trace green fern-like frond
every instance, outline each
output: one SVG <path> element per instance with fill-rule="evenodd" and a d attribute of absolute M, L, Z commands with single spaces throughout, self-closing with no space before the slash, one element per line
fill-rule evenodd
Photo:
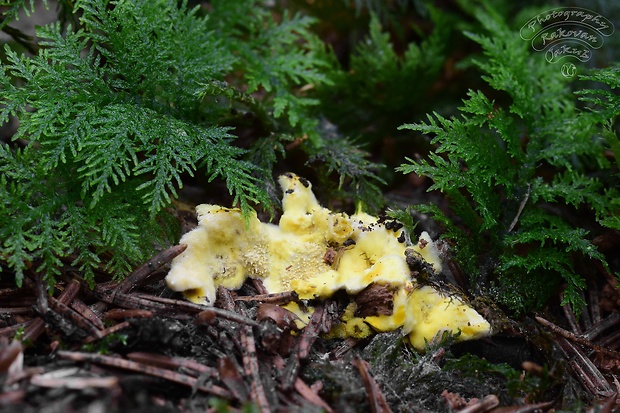
<path fill-rule="evenodd" d="M 594 70 L 590 75 L 581 75 L 580 78 L 587 81 L 598 82 L 606 85 L 607 89 L 589 89 L 581 90 L 576 92 L 580 100 L 587 103 L 596 122 L 602 126 L 601 136 L 604 138 L 614 154 L 617 166 L 620 168 L 620 139 L 614 126 L 614 123 L 620 113 L 620 97 L 612 91 L 620 87 L 620 68 L 616 67 Z"/>
<path fill-rule="evenodd" d="M 342 133 L 358 137 L 361 129 L 363 134 L 360 138 L 367 142 L 375 142 L 392 131 L 417 109 L 422 110 L 422 106 L 426 107 L 425 96 L 439 75 L 445 61 L 453 25 L 448 14 L 439 12 L 428 6 L 428 18 L 434 23 L 433 29 L 418 42 L 407 42 L 405 50 L 397 52 L 395 34 L 389 30 L 376 14 L 371 14 L 367 36 L 357 44 L 346 68 L 338 68 L 329 74 L 335 86 L 321 90 L 327 116 L 330 121 L 338 126 Z M 413 30 L 424 32 L 420 27 L 412 27 Z"/>
<path fill-rule="evenodd" d="M 24 10 L 27 16 L 31 15 L 34 11 L 35 7 L 35 0 L 11 0 L 9 1 L 3 1 L 1 4 L 3 9 L 0 13 L 0 30 L 3 30 L 7 26 L 13 21 L 19 19 L 19 10 Z M 43 4 L 47 7 L 47 0 L 43 0 Z"/>
<path fill-rule="evenodd" d="M 586 286 L 583 276 L 574 271 L 573 259 L 606 260 L 588 238 L 588 231 L 570 224 L 552 211 L 551 204 L 557 211 L 589 209 L 598 220 L 613 226 L 615 188 L 608 188 L 590 173 L 588 167 L 609 168 L 609 163 L 604 159 L 602 141 L 596 138 L 598 129 L 590 114 L 579 111 L 564 78 L 538 56 L 528 53 L 527 47 L 490 9 L 475 14 L 489 34 L 465 33 L 482 46 L 485 58 L 476 61 L 490 87 L 506 93 L 508 98 L 498 102 L 491 101 L 485 93 L 470 91 L 460 110 L 460 116 L 449 119 L 435 113 L 425 122 L 406 124 L 401 127 L 428 135 L 435 148 L 426 159 L 411 160 L 397 168 L 402 172 L 430 177 L 433 182 L 429 189 L 443 192 L 450 203 L 451 215 L 432 207 L 420 208 L 432 213 L 446 228 L 445 237 L 455 242 L 456 256 L 468 272 L 474 290 L 490 293 L 513 310 L 520 312 L 543 303 L 562 277 L 567 284 L 564 300 L 580 310 L 584 303 L 578 292 Z M 539 169 L 543 164 L 552 175 L 543 177 Z M 534 298 L 521 300 L 518 295 L 529 295 Z"/>
<path fill-rule="evenodd" d="M 378 185 L 385 182 L 376 174 L 382 166 L 367 160 L 367 153 L 356 147 L 352 141 L 342 137 L 328 134 L 323 138 L 325 142 L 321 147 L 312 149 L 308 164 L 318 164 L 321 169 L 325 171 L 325 175 L 328 176 L 333 173 L 339 177 L 338 187 L 331 191 L 333 197 L 338 192 L 343 190 L 345 186 L 350 189 L 345 193 L 352 193 L 356 205 L 361 205 L 364 211 L 375 214 L 383 205 L 383 195 Z"/>
<path fill-rule="evenodd" d="M 322 55 L 326 49 L 309 30 L 311 18 L 283 14 L 280 22 L 258 1 L 219 2 L 209 13 L 171 0 L 138 1 L 81 0 L 75 3 L 75 26 L 63 28 L 59 22 L 38 29 L 40 53 L 31 58 L 6 48 L 7 63 L 0 71 L 0 122 L 5 123 L 15 115 L 21 124 L 13 139 L 28 143 L 24 150 L 2 146 L 0 161 L 3 217 L 0 257 L 15 274 L 19 285 L 27 271 L 41 271 L 51 284 L 64 262 L 76 266 L 92 284 L 96 272 L 104 270 L 120 278 L 157 246 L 165 245 L 171 234 L 159 221 L 186 177 L 201 172 L 207 181 L 223 179 L 235 203 L 247 214 L 256 203 L 269 210 L 271 203 L 263 182 L 283 146 L 271 145 L 272 154 L 254 163 L 248 150 L 235 146 L 234 127 L 230 125 L 231 106 L 252 111 L 263 120 L 267 131 L 280 143 L 293 134 L 316 133 L 310 108 L 318 102 L 301 88 L 314 83 L 329 82 L 321 70 L 327 64 Z"/>
<path fill-rule="evenodd" d="M 264 94 L 261 100 L 264 110 L 272 113 L 276 119 L 284 117 L 288 122 L 288 126 L 300 135 L 307 134 L 316 145 L 320 140 L 316 131 L 317 121 L 309 115 L 319 102 L 313 95 L 312 90 L 320 85 L 328 85 L 332 82 L 326 75 L 329 64 L 325 57 L 325 46 L 309 28 L 316 20 L 299 14 L 291 15 L 287 11 L 281 12 L 280 21 L 276 21 L 270 11 L 259 6 L 259 0 L 220 0 L 213 2 L 213 11 L 210 16 L 210 25 L 230 50 L 235 50 L 235 68 L 243 68 L 243 81 L 245 93 L 250 94 L 257 92 Z"/>

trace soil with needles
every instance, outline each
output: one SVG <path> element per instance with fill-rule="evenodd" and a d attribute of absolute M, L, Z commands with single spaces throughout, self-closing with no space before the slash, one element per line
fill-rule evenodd
<path fill-rule="evenodd" d="M 309 324 L 299 331 L 289 314 L 277 305 L 298 299 L 294 293 L 267 294 L 260 281 L 250 280 L 238 291 L 219 290 L 216 307 L 208 308 L 190 303 L 166 288 L 164 279 L 170 261 L 184 249 L 181 245 L 162 251 L 119 283 L 107 281 L 104 274 L 94 289 L 89 288 L 69 266 L 51 295 L 33 270 L 28 276 L 23 289 L 16 288 L 5 270 L 0 292 L 1 309 L 0 328 L 0 412 L 130 411 L 169 412 L 183 411 L 342 412 L 453 412 L 620 411 L 619 384 L 617 377 L 620 370 L 620 294 L 616 280 L 601 267 L 588 289 L 588 310 L 577 320 L 570 308 L 552 304 L 545 313 L 533 314 L 514 321 L 495 308 L 480 309 L 493 321 L 496 334 L 488 339 L 454 344 L 449 336 L 430 344 L 427 352 L 420 354 L 409 348 L 399 331 L 378 334 L 366 340 L 327 340 L 321 336 L 337 321 L 349 297 L 338 295 L 327 301 L 312 303 L 316 309 Z M 375 305 L 372 289 L 364 296 L 363 305 Z M 376 301 L 384 299 L 378 291 Z"/>

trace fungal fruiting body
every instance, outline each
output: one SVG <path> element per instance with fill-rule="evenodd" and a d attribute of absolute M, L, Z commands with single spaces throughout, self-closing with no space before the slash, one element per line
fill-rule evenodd
<path fill-rule="evenodd" d="M 432 287 L 419 285 L 412 275 L 405 256 L 416 253 L 438 273 L 442 268 L 436 245 L 425 232 L 416 245 L 406 246 L 402 226 L 394 221 L 384 221 L 364 213 L 350 215 L 332 212 L 318 203 L 307 180 L 290 173 L 278 178 L 283 192 L 283 212 L 278 225 L 260 222 L 256 216 L 243 217 L 240 210 L 213 205 L 197 205 L 198 227 L 181 237 L 180 244 L 187 244 L 187 249 L 173 261 L 166 279 L 171 290 L 183 292 L 186 298 L 195 303 L 214 305 L 217 286 L 238 290 L 248 277 L 261 279 L 269 293 L 295 291 L 301 300 L 328 298 L 341 289 L 354 298 L 375 285 L 391 298 L 386 310 L 360 314 L 354 299 L 348 306 L 331 335 L 365 337 L 373 331 L 388 331 L 402 328 L 414 347 L 421 349 L 440 332 L 447 331 L 460 332 L 459 340 L 478 338 L 490 334 L 490 324 L 459 297 L 442 292 Z M 297 313 L 302 312 L 294 302 L 286 308 Z"/>

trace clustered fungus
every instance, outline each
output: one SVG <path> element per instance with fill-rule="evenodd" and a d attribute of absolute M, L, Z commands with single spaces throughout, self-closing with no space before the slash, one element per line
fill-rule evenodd
<path fill-rule="evenodd" d="M 362 212 L 351 215 L 333 212 L 319 204 L 312 191 L 310 181 L 287 172 L 278 179 L 283 192 L 283 212 L 278 225 L 260 222 L 255 214 L 244 218 L 239 209 L 210 205 L 197 205 L 198 226 L 181 238 L 180 243 L 187 245 L 187 249 L 173 261 L 166 281 L 172 290 L 183 292 L 188 301 L 213 306 L 218 286 L 238 290 L 248 277 L 260 279 L 270 293 L 295 291 L 301 300 L 327 299 L 342 290 L 353 298 L 329 335 L 333 337 L 366 337 L 374 331 L 389 331 L 401 328 L 415 348 L 423 349 L 426 342 L 445 331 L 459 332 L 458 340 L 478 338 L 490 334 L 490 324 L 459 297 L 419 283 L 413 275 L 408 262 L 415 258 L 431 271 L 440 272 L 442 264 L 436 245 L 427 233 L 422 233 L 416 245 L 406 246 L 407 237 L 400 223 L 375 217 Z M 293 302 L 284 307 L 307 320 L 310 308 Z M 376 309 L 364 305 L 371 290 Z"/>

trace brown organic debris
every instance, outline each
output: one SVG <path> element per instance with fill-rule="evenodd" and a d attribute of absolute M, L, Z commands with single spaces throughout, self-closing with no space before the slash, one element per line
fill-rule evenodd
<path fill-rule="evenodd" d="M 351 359 L 369 404 L 359 408 L 377 412 L 396 411 L 386 390 L 385 372 L 376 382 L 371 372 L 377 369 L 357 355 L 369 340 L 349 338 L 329 344 L 322 336 L 337 323 L 347 303 L 337 296 L 331 301 L 302 301 L 292 292 L 268 294 L 260 280 L 249 279 L 243 289 L 233 292 L 220 287 L 215 307 L 206 307 L 188 302 L 165 289 L 161 282 L 161 268 L 184 247 L 176 247 L 158 254 L 121 282 L 100 282 L 92 289 L 72 270 L 63 275 L 62 280 L 50 294 L 36 273 L 28 273 L 24 289 L 0 288 L 1 310 L 4 322 L 0 326 L 0 373 L 4 374 L 0 406 L 9 404 L 26 405 L 36 395 L 46 391 L 67 392 L 67 396 L 84 399 L 106 395 L 116 401 L 136 397 L 127 389 L 128 383 L 139 378 L 153 405 L 164 405 L 172 400 L 182 404 L 184 400 L 201 400 L 208 412 L 207 399 L 216 396 L 228 403 L 231 411 L 241 411 L 245 404 L 253 403 L 262 411 L 299 411 L 313 406 L 329 413 L 339 410 L 332 403 L 329 380 L 309 379 L 307 373 L 317 359 L 328 359 L 337 366 Z M 617 351 L 620 346 L 620 312 L 607 310 L 612 296 L 591 293 L 584 296 L 591 304 L 587 317 L 576 318 L 570 307 L 563 308 L 564 328 L 544 317 L 536 318 L 543 328 L 553 333 L 553 341 L 561 350 L 568 369 L 603 411 L 613 412 L 618 399 L 618 383 L 614 378 L 620 371 L 620 358 Z M 558 407 L 557 399 L 528 403 L 526 398 L 514 405 L 498 406 L 497 396 L 492 394 L 480 399 L 467 399 L 446 391 L 433 397 L 444 398 L 452 410 L 463 412 L 522 412 L 545 411 Z M 357 307 L 356 316 L 391 314 L 393 291 L 384 285 L 372 284 L 352 298 Z M 521 368 L 528 374 L 560 381 L 563 376 L 550 374 L 542 364 L 526 360 Z M 298 315 L 280 306 L 293 301 L 303 308 L 315 308 L 305 327 Z M 27 356 L 35 349 L 47 351 L 49 363 L 34 367 Z M 431 362 L 440 365 L 449 353 L 443 346 L 428 355 Z M 412 271 L 429 272 L 410 257 Z M 159 394 L 155 383 L 164 383 L 171 393 Z M 610 288 L 608 282 L 592 288 L 600 292 Z"/>

